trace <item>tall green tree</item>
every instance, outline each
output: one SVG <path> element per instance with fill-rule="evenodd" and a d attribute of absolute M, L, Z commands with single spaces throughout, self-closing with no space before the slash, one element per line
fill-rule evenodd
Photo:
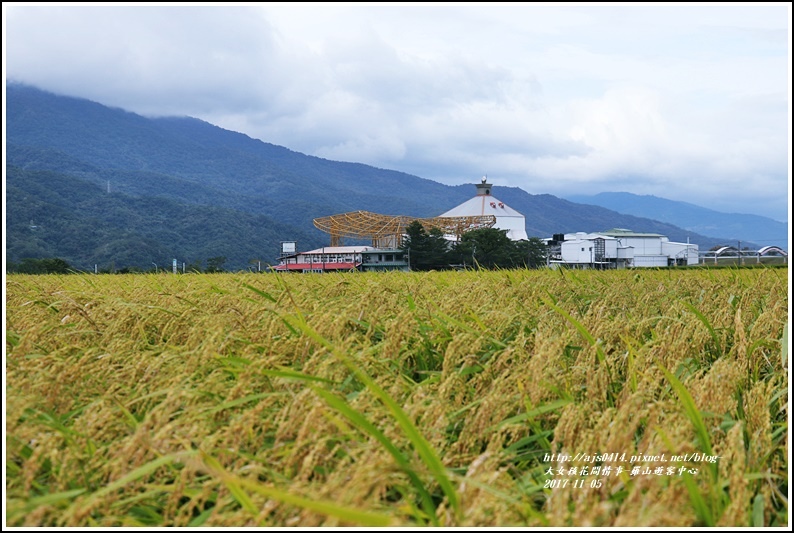
<path fill-rule="evenodd" d="M 476 268 L 513 268 L 516 255 L 514 248 L 513 241 L 507 237 L 507 230 L 502 230 L 495 228 L 480 228 L 464 233 L 456 248 L 456 254 L 462 264 L 472 266 Z"/>
<path fill-rule="evenodd" d="M 497 268 L 537 268 L 545 265 L 546 259 L 546 245 L 541 239 L 534 237 L 527 240 L 514 241 L 507 237 L 507 230 L 495 228 L 481 228 L 467 232 L 463 235 L 455 250 L 456 259 L 462 264 L 476 268 L 492 269 Z"/>
<path fill-rule="evenodd" d="M 216 256 L 207 259 L 207 267 L 206 272 L 209 273 L 222 272 L 224 271 L 223 267 L 226 262 L 227 258 L 224 256 Z"/>
<path fill-rule="evenodd" d="M 187 262 L 186 271 L 189 272 L 195 272 L 199 273 L 202 272 L 202 261 L 200 260 L 195 260 L 188 263 Z"/>
<path fill-rule="evenodd" d="M 441 270 L 450 268 L 450 249 L 449 244 L 442 231 L 438 228 L 433 228 L 428 232 L 419 221 L 415 220 L 406 227 L 406 232 L 401 249 L 408 254 L 410 269 L 415 270 Z"/>
<path fill-rule="evenodd" d="M 39 259 L 31 258 L 24 258 L 16 267 L 16 271 L 20 273 L 31 274 L 46 274 L 53 273 L 66 274 L 73 270 L 68 262 L 60 258 L 43 258 Z"/>
<path fill-rule="evenodd" d="M 548 247 L 544 241 L 537 237 L 531 237 L 527 240 L 520 240 L 515 243 L 515 248 L 516 256 L 515 260 L 518 266 L 524 266 L 527 268 L 540 268 L 546 266 L 546 262 L 548 254 Z"/>

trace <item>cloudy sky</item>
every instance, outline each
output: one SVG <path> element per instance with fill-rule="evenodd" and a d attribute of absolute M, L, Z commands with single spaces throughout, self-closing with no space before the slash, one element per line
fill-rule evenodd
<path fill-rule="evenodd" d="M 448 184 L 475 183 L 485 174 L 496 185 L 520 187 L 532 194 L 568 195 L 623 191 L 685 201 L 722 211 L 763 215 L 787 222 L 789 215 L 791 156 L 791 3 L 715 4 L 370 3 L 154 4 L 32 4 L 3 2 L 3 63 L 5 79 L 25 82 L 56 93 L 81 97 L 145 115 L 188 115 L 295 151 L 335 160 L 359 162 L 408 173 Z"/>

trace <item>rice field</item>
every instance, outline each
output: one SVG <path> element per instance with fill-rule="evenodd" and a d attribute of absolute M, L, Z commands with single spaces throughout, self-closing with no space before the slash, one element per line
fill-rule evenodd
<path fill-rule="evenodd" d="M 260 274 L 8 275 L 6 279 L 5 408 L 5 525 L 15 527 L 322 527 L 514 527 L 787 526 L 788 522 L 789 414 L 788 269 L 766 267 L 751 269 L 572 271 L 402 272 L 295 275 Z"/>

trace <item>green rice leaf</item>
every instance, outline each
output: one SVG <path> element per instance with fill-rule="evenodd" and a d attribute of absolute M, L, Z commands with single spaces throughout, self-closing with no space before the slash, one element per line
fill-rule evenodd
<path fill-rule="evenodd" d="M 572 403 L 572 400 L 568 399 L 559 399 L 554 401 L 544 404 L 524 413 L 508 418 L 496 425 L 492 429 L 500 428 L 504 426 L 521 422 L 533 419 L 539 415 L 554 411 Z"/>
<path fill-rule="evenodd" d="M 722 353 L 721 343 L 719 338 L 715 330 L 704 314 L 702 313 L 690 303 L 685 301 L 684 305 L 693 312 L 698 319 L 703 323 L 709 332 L 715 344 L 718 353 Z"/>
<path fill-rule="evenodd" d="M 274 303 L 278 302 L 277 301 L 273 296 L 251 285 L 247 284 L 243 284 L 243 286 L 254 292 L 260 296 Z"/>
<path fill-rule="evenodd" d="M 335 381 L 325 378 L 310 375 L 287 369 L 276 370 L 268 369 L 259 370 L 264 375 L 289 379 L 322 382 L 330 384 L 335 384 Z"/>
<path fill-rule="evenodd" d="M 217 412 L 242 405 L 265 398 L 266 397 L 271 396 L 276 393 L 269 392 L 264 393 L 254 394 L 226 402 L 208 410 L 207 413 L 213 413 Z"/>
<path fill-rule="evenodd" d="M 76 489 L 73 490 L 55 493 L 32 498 L 25 503 L 25 508 L 32 509 L 40 506 L 57 504 L 63 501 L 72 499 L 81 494 L 85 493 L 87 489 Z"/>
<path fill-rule="evenodd" d="M 600 363 L 606 363 L 606 355 L 597 339 L 577 320 L 563 309 L 548 299 L 544 299 L 544 303 L 553 309 L 572 324 L 580 334 L 588 343 L 596 349 L 597 357 Z"/>
<path fill-rule="evenodd" d="M 198 451 L 186 451 L 160 457 L 135 469 L 122 477 L 90 495 L 85 502 L 85 505 L 89 505 L 100 498 L 121 488 L 132 482 L 145 478 L 160 468 L 174 462 L 179 462 L 188 457 L 195 455 Z M 81 502 L 75 502 L 72 507 L 82 504 Z"/>
<path fill-rule="evenodd" d="M 368 434 L 377 440 L 394 458 L 400 467 L 409 477 L 420 496 L 423 509 L 434 525 L 438 525 L 438 520 L 432 498 L 424 484 L 410 465 L 409 459 L 392 443 L 390 439 L 375 426 L 362 414 L 352 408 L 344 401 L 327 391 L 315 387 L 311 388 L 332 407 L 346 417 L 364 433 Z"/>
<path fill-rule="evenodd" d="M 369 527 L 380 527 L 393 525 L 394 521 L 391 516 L 369 512 L 342 506 L 333 502 L 305 498 L 234 475 L 224 470 L 217 460 L 206 454 L 201 455 L 208 468 L 213 471 L 247 511 L 256 516 L 260 512 L 252 503 L 245 490 L 317 513 L 336 517 L 352 524 Z"/>
<path fill-rule="evenodd" d="M 755 497 L 753 501 L 752 516 L 752 527 L 764 527 L 764 509 L 765 503 L 763 494 L 758 493 Z"/>
<path fill-rule="evenodd" d="M 231 493 L 235 500 L 246 510 L 254 516 L 258 515 L 258 510 L 241 486 L 242 479 L 227 473 L 217 460 L 207 454 L 202 453 L 202 458 L 206 465 L 212 470 L 220 474 L 221 481 Z"/>
<path fill-rule="evenodd" d="M 656 363 L 675 391 L 683 407 L 686 414 L 693 426 L 700 442 L 702 451 L 709 456 L 713 454 L 709 434 L 700 412 L 695 404 L 693 399 L 684 385 L 671 373 L 662 364 Z"/>
<path fill-rule="evenodd" d="M 715 525 L 714 519 L 711 512 L 702 496 L 699 488 L 693 478 L 692 475 L 685 471 L 683 474 L 684 483 L 690 496 L 690 501 L 696 514 L 700 520 L 702 520 L 706 526 L 711 527 Z"/>

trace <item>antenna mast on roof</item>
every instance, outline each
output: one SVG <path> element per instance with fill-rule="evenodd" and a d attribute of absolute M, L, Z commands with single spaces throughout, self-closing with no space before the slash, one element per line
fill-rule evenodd
<path fill-rule="evenodd" d="M 490 196 L 491 192 L 491 184 L 487 184 L 487 175 L 483 176 L 480 184 L 476 184 L 477 192 L 477 196 Z"/>

